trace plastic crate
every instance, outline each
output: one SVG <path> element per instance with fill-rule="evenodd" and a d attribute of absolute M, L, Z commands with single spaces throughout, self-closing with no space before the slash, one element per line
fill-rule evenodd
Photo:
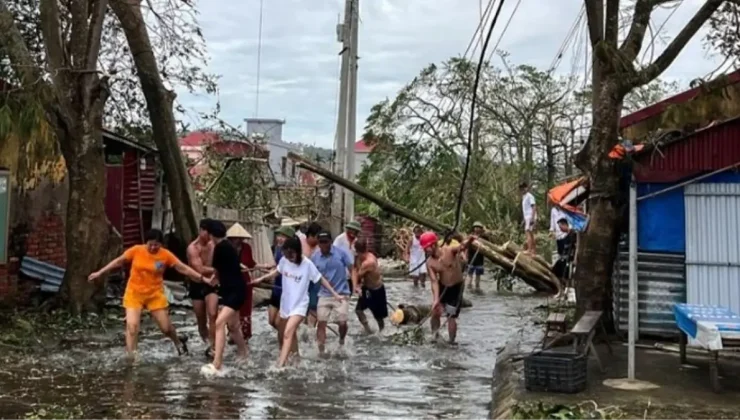
<path fill-rule="evenodd" d="M 524 359 L 525 383 L 526 390 L 540 392 L 577 393 L 585 390 L 587 382 L 587 355 L 569 352 L 548 350 L 532 353 Z"/>

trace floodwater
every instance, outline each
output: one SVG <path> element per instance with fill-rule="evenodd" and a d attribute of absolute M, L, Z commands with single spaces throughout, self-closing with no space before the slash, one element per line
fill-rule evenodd
<path fill-rule="evenodd" d="M 499 295 L 492 290 L 492 282 L 485 282 L 483 294 L 466 293 L 474 307 L 462 310 L 456 346 L 443 344 L 394 345 L 389 336 L 399 330 L 390 324 L 381 336 L 363 336 L 359 323 L 351 312 L 350 332 L 345 348 L 339 348 L 336 337 L 328 331 L 328 357 L 318 357 L 313 331 L 304 325 L 299 333 L 302 358 L 298 364 L 284 369 L 276 369 L 276 335 L 266 321 L 266 309 L 256 309 L 249 360 L 240 366 L 235 362 L 234 347 L 227 348 L 226 366 L 230 369 L 223 378 L 206 378 L 200 374 L 200 368 L 206 362 L 192 314 L 178 309 L 174 317 L 180 332 L 189 335 L 191 355 L 181 358 L 175 356 L 172 344 L 151 329 L 144 332 L 139 346 L 141 361 L 133 367 L 124 362 L 122 345 L 68 350 L 32 360 L 10 360 L 7 355 L 0 369 L 0 418 L 21 418 L 42 408 L 48 413 L 89 418 L 481 418 L 488 418 L 491 404 L 491 379 L 497 350 L 511 339 L 532 345 L 540 328 L 532 324 L 530 313 L 543 299 L 516 295 Z M 409 282 L 387 279 L 389 303 L 429 303 L 431 291 L 416 289 Z M 428 322 L 424 327 L 426 338 L 430 337 Z"/>

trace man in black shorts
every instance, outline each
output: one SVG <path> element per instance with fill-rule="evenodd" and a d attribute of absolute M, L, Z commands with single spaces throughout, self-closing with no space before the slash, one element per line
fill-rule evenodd
<path fill-rule="evenodd" d="M 369 308 L 378 325 L 378 332 L 382 331 L 384 327 L 384 320 L 388 315 L 388 308 L 387 297 L 377 259 L 373 254 L 367 251 L 367 246 L 366 239 L 362 238 L 356 241 L 355 246 L 356 255 L 355 264 L 352 270 L 352 284 L 359 297 L 356 308 L 356 314 L 359 320 L 368 334 L 373 333 L 363 312 Z"/>
<path fill-rule="evenodd" d="M 226 327 L 228 326 L 232 338 L 237 346 L 237 352 L 240 357 L 247 357 L 247 347 L 241 331 L 239 316 L 239 310 L 246 300 L 246 284 L 243 280 L 239 256 L 235 248 L 226 238 L 226 227 L 221 221 L 212 221 L 208 226 L 209 237 L 214 244 L 213 257 L 213 268 L 219 283 L 219 295 L 221 299 L 221 307 L 218 313 L 215 324 L 214 359 L 212 364 L 204 366 L 206 373 L 220 373 L 223 363 L 223 355 L 226 342 Z"/>
<path fill-rule="evenodd" d="M 189 282 L 189 295 L 192 302 L 200 336 L 209 346 L 206 352 L 207 357 L 212 357 L 212 349 L 214 342 L 214 327 L 218 310 L 218 297 L 216 288 L 204 283 Z M 214 271 L 211 265 L 213 256 L 214 245 L 208 232 L 208 226 L 214 221 L 210 219 L 201 219 L 198 236 L 187 248 L 187 255 L 188 263 L 194 270 L 207 277 L 212 276 Z"/>

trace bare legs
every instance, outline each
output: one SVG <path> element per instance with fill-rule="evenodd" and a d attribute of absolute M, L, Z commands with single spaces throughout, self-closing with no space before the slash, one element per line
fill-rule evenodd
<path fill-rule="evenodd" d="M 209 331 L 207 322 L 206 305 L 204 300 L 193 300 L 192 302 L 198 328 L 199 335 L 204 342 L 209 343 Z"/>
<path fill-rule="evenodd" d="M 297 331 L 298 327 L 303 321 L 305 317 L 298 315 L 293 315 L 286 319 L 281 319 L 280 325 L 283 332 L 283 344 L 280 350 L 280 354 L 278 362 L 278 367 L 284 367 L 289 356 L 293 352 L 298 353 Z"/>
<path fill-rule="evenodd" d="M 239 357 L 246 357 L 247 353 L 246 343 L 242 334 L 237 311 L 229 307 L 224 306 L 218 314 L 215 324 L 214 358 L 213 365 L 219 371 L 223 364 L 223 355 L 226 342 L 226 327 L 228 326 L 232 338 L 237 346 Z"/>

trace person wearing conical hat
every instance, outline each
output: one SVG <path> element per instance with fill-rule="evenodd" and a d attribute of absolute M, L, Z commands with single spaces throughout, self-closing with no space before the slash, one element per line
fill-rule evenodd
<path fill-rule="evenodd" d="M 484 256 L 476 252 L 468 252 L 468 267 L 469 287 L 473 287 L 473 282 L 475 279 L 475 290 L 480 292 L 480 281 L 481 277 L 484 273 Z M 479 238 L 485 231 L 484 225 L 480 222 L 477 221 L 473 223 L 472 235 Z"/>
<path fill-rule="evenodd" d="M 239 311 L 239 316 L 242 334 L 245 340 L 248 342 L 252 335 L 251 320 L 253 301 L 253 289 L 251 285 L 251 281 L 250 270 L 254 270 L 258 266 L 253 257 L 253 253 L 251 245 L 247 241 L 253 237 L 246 229 L 238 223 L 234 223 L 227 231 L 226 235 L 238 252 L 241 266 L 243 279 L 246 285 L 246 299 Z"/>

